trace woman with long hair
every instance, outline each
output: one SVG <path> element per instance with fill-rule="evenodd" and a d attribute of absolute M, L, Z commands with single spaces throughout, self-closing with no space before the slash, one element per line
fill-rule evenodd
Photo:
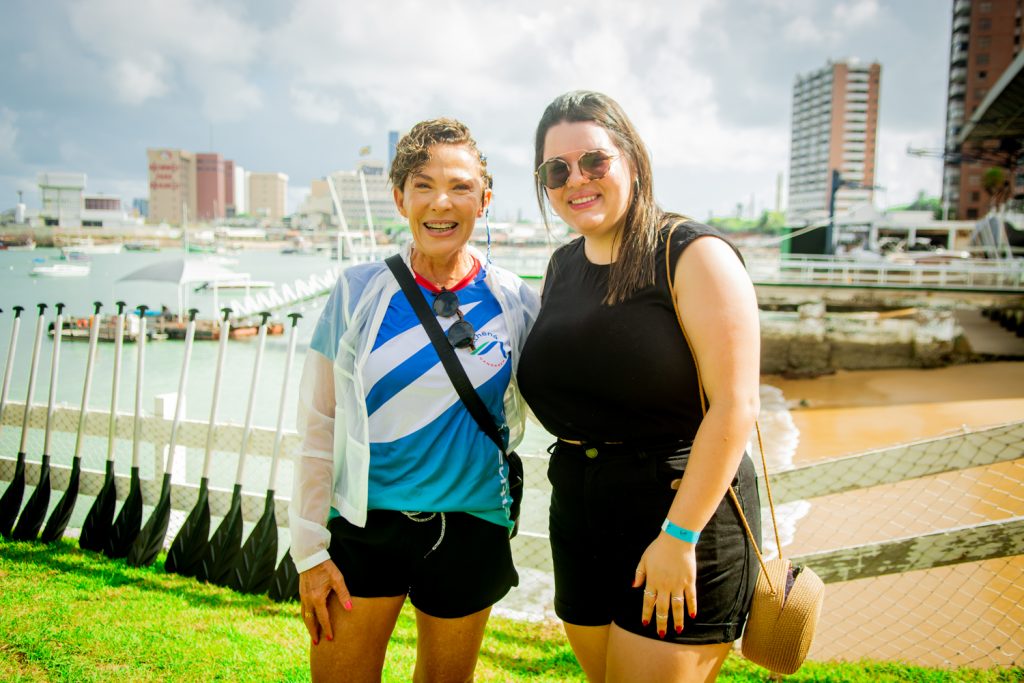
<path fill-rule="evenodd" d="M 712 681 L 745 623 L 759 565 L 726 489 L 732 485 L 757 537 L 760 533 L 755 472 L 744 450 L 759 407 L 759 327 L 755 293 L 736 249 L 713 229 L 659 208 L 654 200 L 649 154 L 634 126 L 615 100 L 597 92 L 576 91 L 555 98 L 542 115 L 535 137 L 536 190 L 542 211 L 549 207 L 581 236 L 554 252 L 545 277 L 541 312 L 524 349 L 518 372 L 519 385 L 533 412 L 554 437 L 548 474 L 552 487 L 549 527 L 555 574 L 555 609 L 589 681 Z M 710 406 L 704 416 L 699 391 L 698 370 Z"/>

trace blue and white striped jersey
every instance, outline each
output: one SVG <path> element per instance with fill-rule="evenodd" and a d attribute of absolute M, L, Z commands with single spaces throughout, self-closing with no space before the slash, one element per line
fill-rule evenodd
<path fill-rule="evenodd" d="M 401 290 L 391 298 L 363 372 L 370 437 L 368 508 L 413 511 L 464 511 L 503 526 L 510 526 L 503 484 L 508 472 L 503 456 L 466 411 L 424 329 Z M 457 349 L 456 354 L 491 414 L 502 417 L 504 396 L 511 378 L 511 352 L 508 332 L 498 302 L 484 282 L 485 271 L 481 268 L 467 285 L 455 290 L 463 314 L 476 330 L 475 350 Z M 318 326 L 310 346 L 333 360 L 339 340 L 326 338 L 329 326 Z M 445 332 L 457 318 L 437 318 Z M 434 291 L 419 283 L 428 303 L 434 299 Z"/>

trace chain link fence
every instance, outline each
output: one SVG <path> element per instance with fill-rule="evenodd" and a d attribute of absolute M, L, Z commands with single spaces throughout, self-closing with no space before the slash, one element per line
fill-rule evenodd
<path fill-rule="evenodd" d="M 809 657 L 819 660 L 900 660 L 927 666 L 1023 666 L 1024 653 L 1024 421 L 978 431 L 964 431 L 939 438 L 793 467 L 797 433 L 780 391 L 763 386 L 761 425 L 778 513 L 784 554 L 815 569 L 828 584 L 822 619 Z M 532 424 L 522 445 L 527 484 L 520 535 L 512 542 L 521 581 L 496 611 L 522 619 L 554 619 L 551 561 L 547 537 L 548 484 L 546 448 L 554 439 Z M 204 462 L 207 421 L 191 418 L 182 425 L 173 479 L 170 542 L 193 505 Z M 139 452 L 146 518 L 157 498 L 169 437 L 173 400 L 164 396 L 145 408 Z M 217 426 L 210 461 L 211 510 L 215 526 L 226 511 L 237 469 L 243 429 L 237 414 Z M 85 422 L 80 497 L 68 531 L 76 534 L 102 481 L 108 441 L 108 412 L 90 411 Z M 269 479 L 274 430 L 261 425 L 252 434 L 243 476 L 245 535 L 260 516 Z M 55 492 L 65 489 L 78 426 L 78 409 L 60 405 L 54 413 L 51 451 Z M 24 404 L 12 401 L 6 405 L 0 437 L 0 490 L 13 477 Z M 120 502 L 125 497 L 132 458 L 133 416 L 121 413 L 117 420 L 113 454 Z M 26 463 L 27 497 L 37 479 L 47 410 L 37 403 L 30 413 Z M 287 501 L 291 494 L 292 462 L 283 458 L 276 487 L 280 555 L 288 548 Z M 776 554 L 767 508 L 763 519 L 766 552 Z M 297 434 L 288 429 L 282 451 L 289 454 L 297 444 Z M 278 395 L 268 396 L 275 413 Z"/>

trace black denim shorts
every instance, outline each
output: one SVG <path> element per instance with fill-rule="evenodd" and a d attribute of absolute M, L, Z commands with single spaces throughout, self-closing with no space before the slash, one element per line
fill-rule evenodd
<path fill-rule="evenodd" d="M 513 566 L 508 529 L 463 512 L 434 513 L 415 513 L 414 519 L 398 511 L 370 510 L 365 528 L 358 527 L 339 516 L 327 524 L 332 536 L 328 552 L 342 574 L 351 594 L 360 597 L 393 597 L 407 594 L 414 607 L 429 615 L 440 618 L 457 618 L 467 616 L 492 605 L 505 596 L 512 586 L 518 585 L 518 574 Z"/>
<path fill-rule="evenodd" d="M 549 528 L 554 565 L 556 614 L 567 623 L 585 626 L 615 624 L 632 633 L 658 639 L 656 621 L 642 625 L 643 589 L 630 587 L 641 556 L 658 534 L 676 493 L 671 482 L 682 477 L 689 455 L 688 443 L 651 448 L 622 445 L 574 445 L 559 441 L 551 449 L 548 476 L 552 486 Z M 666 641 L 694 644 L 728 643 L 739 639 L 748 614 L 759 566 L 731 497 L 727 493 L 702 532 L 696 547 L 697 583 L 697 614 L 693 620 L 686 614 L 682 632 L 677 634 L 670 614 Z M 760 539 L 760 508 L 754 466 L 745 454 L 732 483 L 755 538 Z"/>

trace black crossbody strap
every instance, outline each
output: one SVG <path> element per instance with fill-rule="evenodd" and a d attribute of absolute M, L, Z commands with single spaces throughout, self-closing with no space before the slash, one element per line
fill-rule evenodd
<path fill-rule="evenodd" d="M 441 362 L 466 408 L 485 434 L 493 441 L 507 458 L 505 444 L 495 420 L 474 388 L 455 352 L 408 268 L 400 255 L 393 255 L 385 260 L 428 335 L 439 356 Z"/>

